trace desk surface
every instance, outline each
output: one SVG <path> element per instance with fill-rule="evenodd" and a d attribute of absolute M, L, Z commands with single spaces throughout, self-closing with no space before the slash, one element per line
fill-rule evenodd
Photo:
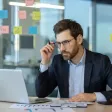
<path fill-rule="evenodd" d="M 72 109 L 75 111 L 73 112 L 112 112 L 112 105 L 103 105 L 96 103 L 91 105 L 90 106 L 89 104 L 87 108 L 76 108 Z M 10 103 L 0 102 L 0 112 L 27 112 L 21 109 L 14 109 L 8 108 L 14 103 Z"/>

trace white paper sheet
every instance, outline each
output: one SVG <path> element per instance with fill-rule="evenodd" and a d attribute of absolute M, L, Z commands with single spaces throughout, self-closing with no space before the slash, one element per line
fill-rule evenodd
<path fill-rule="evenodd" d="M 27 109 L 33 109 L 31 108 L 36 109 L 47 108 L 51 108 L 50 105 L 51 104 L 14 104 L 10 106 L 10 108 L 14 108 Z"/>
<path fill-rule="evenodd" d="M 43 108 L 45 109 L 30 109 L 30 111 L 28 112 L 74 112 L 73 109 L 69 108 L 62 108 L 64 109 L 58 108 L 53 108 L 47 109 Z"/>
<path fill-rule="evenodd" d="M 83 102 L 71 102 L 67 103 L 69 102 L 64 103 L 60 102 L 62 103 L 56 102 L 52 102 L 54 103 L 46 104 L 48 103 L 44 104 L 14 104 L 9 107 L 11 108 L 15 108 L 28 109 L 33 109 L 31 108 L 35 109 L 39 109 L 44 108 L 46 109 L 49 108 L 47 109 L 52 108 L 58 107 L 57 108 L 59 107 L 66 108 L 73 108 L 80 107 L 84 108 L 87 107 L 87 103 Z"/>

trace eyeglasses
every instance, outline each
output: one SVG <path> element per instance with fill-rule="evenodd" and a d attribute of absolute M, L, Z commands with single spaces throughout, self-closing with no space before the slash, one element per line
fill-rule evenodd
<path fill-rule="evenodd" d="M 72 40 L 74 40 L 74 38 L 70 40 L 66 40 L 61 42 L 56 42 L 54 43 L 60 50 L 61 47 L 61 45 L 62 43 L 64 47 L 67 47 Z"/>

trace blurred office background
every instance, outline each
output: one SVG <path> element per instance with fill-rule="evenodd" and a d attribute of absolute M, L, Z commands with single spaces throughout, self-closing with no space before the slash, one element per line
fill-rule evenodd
<path fill-rule="evenodd" d="M 112 6 L 112 1 L 110 0 L 35 0 L 34 6 L 30 7 L 29 7 L 25 5 L 25 0 L 0 0 L 0 10 L 8 10 L 8 18 L 4 19 L 0 18 L 0 26 L 9 26 L 9 32 L 8 34 L 4 34 L 0 33 L 0 68 L 17 69 L 21 69 L 23 72 L 23 74 L 25 81 L 29 97 L 30 96 L 35 96 L 35 79 L 38 74 L 39 65 L 40 59 L 41 61 L 40 52 L 40 48 L 44 45 L 50 40 L 50 41 L 55 40 L 55 38 L 53 32 L 53 25 L 60 20 L 66 18 L 75 20 L 81 24 L 84 31 L 84 46 L 89 50 L 97 52 L 102 53 L 109 56 L 109 57 L 112 62 L 112 12 L 111 14 Z M 13 33 L 13 28 L 16 26 L 22 26 L 23 30 L 22 34 L 18 35 Z M 18 11 L 26 11 L 27 15 L 26 19 L 19 19 L 18 15 Z M 40 12 L 40 16 L 39 20 L 32 20 L 32 12 L 33 12 L 36 11 Z M 37 34 L 29 34 L 28 30 L 30 26 L 36 26 L 37 28 Z M 55 49 L 54 55 L 59 52 Z M 9 76 L 10 78 L 10 73 Z"/>

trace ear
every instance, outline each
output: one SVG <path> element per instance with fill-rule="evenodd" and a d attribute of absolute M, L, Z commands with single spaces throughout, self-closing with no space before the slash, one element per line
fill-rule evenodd
<path fill-rule="evenodd" d="M 83 38 L 82 35 L 79 34 L 77 38 L 77 42 L 80 46 L 83 42 Z"/>

